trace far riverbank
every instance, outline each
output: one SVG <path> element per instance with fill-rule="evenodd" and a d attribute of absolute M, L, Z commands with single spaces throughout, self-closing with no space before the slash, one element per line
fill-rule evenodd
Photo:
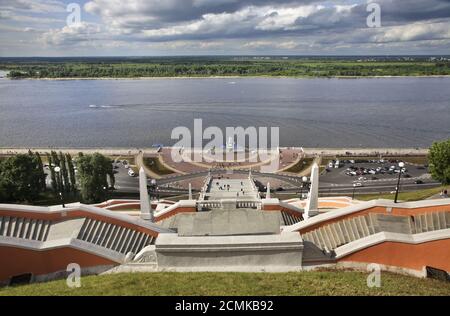
<path fill-rule="evenodd" d="M 450 75 L 416 75 L 394 76 L 331 76 L 327 77 L 317 76 L 267 76 L 262 75 L 258 76 L 178 76 L 166 77 L 168 76 L 160 77 L 104 77 L 73 77 L 67 78 L 63 77 L 57 78 L 11 78 L 3 77 L 12 80 L 32 80 L 55 81 L 63 81 L 86 80 L 163 80 L 178 79 L 182 80 L 203 79 L 257 79 L 261 78 L 272 79 L 376 79 L 399 78 L 450 78 Z"/>
<path fill-rule="evenodd" d="M 313 148 L 291 147 L 280 147 L 280 150 L 290 149 L 294 148 L 298 149 L 302 148 L 305 154 L 313 156 L 315 155 L 336 156 L 376 156 L 380 155 L 389 156 L 394 156 L 399 155 L 403 156 L 414 155 L 416 156 L 427 155 L 429 150 L 424 148 Z M 59 148 L 53 147 L 51 148 L 0 148 L 0 155 L 26 154 L 30 150 L 34 152 L 45 153 L 53 151 L 68 153 L 75 155 L 81 152 L 86 154 L 99 153 L 110 156 L 115 156 L 136 155 L 142 152 L 145 154 L 157 154 L 157 148 Z"/>

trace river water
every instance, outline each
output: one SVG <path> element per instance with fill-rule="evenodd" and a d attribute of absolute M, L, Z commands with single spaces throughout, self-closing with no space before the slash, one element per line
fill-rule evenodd
<path fill-rule="evenodd" d="M 329 147 L 427 147 L 434 141 L 450 138 L 450 78 L 391 78 L 357 79 L 304 79 L 270 78 L 109 80 L 10 80 L 3 77 L 0 81 L 0 147 L 148 147 L 156 143 L 171 145 L 177 142 L 171 139 L 172 129 L 181 125 L 192 129 L 194 119 L 203 118 L 203 127 L 217 126 L 223 130 L 227 127 L 280 127 L 280 146 Z"/>

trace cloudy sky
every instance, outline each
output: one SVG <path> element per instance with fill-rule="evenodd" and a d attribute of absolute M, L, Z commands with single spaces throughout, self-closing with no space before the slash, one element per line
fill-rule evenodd
<path fill-rule="evenodd" d="M 351 55 L 364 54 L 368 55 L 383 54 L 450 54 L 450 0 L 336 0 L 332 1 L 316 0 L 79 0 L 0 0 L 0 56 L 110 56 L 173 55 L 290 54 Z M 367 26 L 367 7 L 370 2 L 376 2 L 381 8 L 381 27 L 371 28 Z M 67 24 L 67 6 L 72 3 L 78 4 L 81 9 L 81 19 L 79 23 Z"/>

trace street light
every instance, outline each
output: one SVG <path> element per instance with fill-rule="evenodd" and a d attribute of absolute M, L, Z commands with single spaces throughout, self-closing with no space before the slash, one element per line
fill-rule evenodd
<path fill-rule="evenodd" d="M 65 208 L 63 192 L 62 185 L 62 180 L 60 184 L 60 190 L 59 194 L 61 201 L 63 209 L 64 208 Z M 54 171 L 55 171 L 57 175 L 57 179 L 59 179 L 59 175 L 61 171 L 61 168 L 58 166 L 57 165 L 54 169 Z"/>
<path fill-rule="evenodd" d="M 157 184 L 155 179 L 152 179 L 151 182 L 151 184 L 147 186 L 149 190 L 148 190 L 150 198 L 150 200 L 153 200 L 156 196 L 157 198 Z"/>
<path fill-rule="evenodd" d="M 405 164 L 404 162 L 400 162 L 398 165 L 400 169 L 399 173 L 398 182 L 397 184 L 395 198 L 394 203 L 397 203 L 399 190 L 400 186 L 400 182 L 402 173 L 403 172 L 402 169 L 404 168 Z"/>
<path fill-rule="evenodd" d="M 303 199 L 303 188 L 306 183 L 307 183 L 308 179 L 305 175 L 304 177 L 302 177 L 301 193 L 300 199 Z"/>
<path fill-rule="evenodd" d="M 354 200 L 355 192 L 357 186 L 355 182 L 353 185 L 353 186 L 352 200 Z"/>

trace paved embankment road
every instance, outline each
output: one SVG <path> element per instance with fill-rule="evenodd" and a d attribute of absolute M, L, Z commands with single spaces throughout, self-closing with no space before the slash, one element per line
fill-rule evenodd
<path fill-rule="evenodd" d="M 294 148 L 298 149 L 302 148 L 307 155 L 319 155 L 340 156 L 344 156 L 349 153 L 353 155 L 361 156 L 365 155 L 370 156 L 375 155 L 424 155 L 428 154 L 428 149 L 424 148 L 314 148 L 292 147 L 280 147 L 281 150 L 289 148 Z M 47 148 L 0 148 L 0 155 L 6 155 L 22 153 L 27 153 L 29 150 L 42 152 L 59 151 L 67 152 L 73 154 L 80 152 L 87 153 L 92 153 L 97 152 L 106 155 L 138 155 L 141 151 L 147 154 L 157 153 L 157 148 L 56 148 L 49 147 Z"/>

